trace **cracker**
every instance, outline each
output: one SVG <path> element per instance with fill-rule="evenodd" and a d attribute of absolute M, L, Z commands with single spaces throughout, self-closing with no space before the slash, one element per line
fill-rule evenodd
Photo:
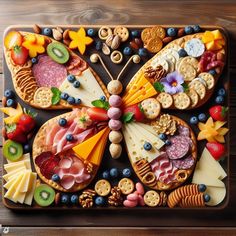
<path fill-rule="evenodd" d="M 202 73 L 201 73 L 197 76 L 200 78 L 204 79 L 207 85 L 207 89 L 211 89 L 213 88 L 215 84 L 215 80 L 213 76 L 209 73 L 204 72 Z"/>
<path fill-rule="evenodd" d="M 183 58 L 179 58 L 179 60 L 177 60 L 175 66 L 175 70 L 179 71 L 179 66 Z"/>
<path fill-rule="evenodd" d="M 175 107 L 178 109 L 182 110 L 186 109 L 190 106 L 191 102 L 190 98 L 189 97 L 186 93 L 178 93 L 173 95 L 174 103 Z"/>
<path fill-rule="evenodd" d="M 53 94 L 50 88 L 46 87 L 41 87 L 37 89 L 34 95 L 34 103 L 40 107 L 43 108 L 47 108 L 51 106 L 52 104 L 52 100 L 51 102 L 53 95 Z"/>
<path fill-rule="evenodd" d="M 189 89 L 189 92 L 188 90 L 187 94 L 190 98 L 191 102 L 191 108 L 193 108 L 197 105 L 199 101 L 199 97 L 197 93 L 194 89 Z"/>
<path fill-rule="evenodd" d="M 179 69 L 179 73 L 183 75 L 185 81 L 192 81 L 196 76 L 197 72 L 194 67 L 190 64 L 182 62 L 179 66 L 178 71 Z"/>
<path fill-rule="evenodd" d="M 170 73 L 174 71 L 175 71 L 175 65 L 171 60 L 167 59 L 167 60 L 169 67 L 169 71 L 168 72 Z"/>
<path fill-rule="evenodd" d="M 153 53 L 157 53 L 158 52 L 162 49 L 163 45 L 163 43 L 160 37 L 156 37 L 154 38 L 150 38 L 145 46 L 149 52 Z"/>
<path fill-rule="evenodd" d="M 129 32 L 127 28 L 122 26 L 117 26 L 116 28 L 115 26 L 114 33 L 114 34 L 119 36 L 120 37 L 122 42 L 124 42 L 128 40 L 129 36 Z"/>
<path fill-rule="evenodd" d="M 118 184 L 118 186 L 123 194 L 127 195 L 133 192 L 134 188 L 134 184 L 132 180 L 128 178 L 124 178 L 120 180 Z"/>
<path fill-rule="evenodd" d="M 169 70 L 169 65 L 167 61 L 167 60 L 162 57 L 157 57 L 152 60 L 151 65 L 154 69 L 158 67 L 160 65 L 164 68 L 167 73 Z"/>
<path fill-rule="evenodd" d="M 191 88 L 195 90 L 199 96 L 201 100 L 204 99 L 205 95 L 206 97 L 206 89 L 204 85 L 199 81 L 197 80 L 195 80 L 189 83 L 189 88 Z"/>
<path fill-rule="evenodd" d="M 171 95 L 167 93 L 163 92 L 161 92 L 157 97 L 156 99 L 161 103 L 162 108 L 166 109 L 172 106 L 173 102 L 173 99 Z"/>
<path fill-rule="evenodd" d="M 142 29 L 141 38 L 144 44 L 148 44 L 146 43 L 148 42 L 151 37 L 152 39 L 151 31 L 152 33 L 152 28 L 145 28 L 143 31 Z"/>
<path fill-rule="evenodd" d="M 154 98 L 150 98 L 143 100 L 141 103 L 141 105 L 144 111 L 144 115 L 149 119 L 154 119 L 158 117 L 160 113 L 161 109 L 161 105 L 160 105 L 159 101 L 158 101 Z"/>
<path fill-rule="evenodd" d="M 198 63 L 199 63 L 197 59 L 193 57 L 189 56 L 185 57 L 182 59 L 182 60 L 180 65 L 179 66 L 182 64 L 183 63 L 191 64 L 197 72 L 198 68 Z"/>
<path fill-rule="evenodd" d="M 164 39 L 166 34 L 165 29 L 163 27 L 159 26 L 154 26 L 156 27 L 151 28 L 151 36 L 154 38 L 158 37 L 162 39 Z"/>
<path fill-rule="evenodd" d="M 97 181 L 95 185 L 95 188 L 94 188 L 97 194 L 101 196 L 106 196 L 110 193 L 111 189 L 111 185 L 107 180 L 103 179 L 102 179 L 98 181 Z"/>
<path fill-rule="evenodd" d="M 158 205 L 160 201 L 160 197 L 159 193 L 153 190 L 149 190 L 151 191 L 147 191 L 144 196 L 144 200 L 145 204 L 151 207 L 154 207 Z"/>

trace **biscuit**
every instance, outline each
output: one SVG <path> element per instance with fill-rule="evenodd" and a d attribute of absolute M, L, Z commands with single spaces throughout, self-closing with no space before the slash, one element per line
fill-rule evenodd
<path fill-rule="evenodd" d="M 172 106 L 173 102 L 173 98 L 170 94 L 163 92 L 161 92 L 157 97 L 156 99 L 161 103 L 162 108 L 166 109 Z"/>
<path fill-rule="evenodd" d="M 180 67 L 182 63 L 184 63 L 187 64 L 185 63 L 192 65 L 197 72 L 198 68 L 198 63 L 199 63 L 197 59 L 193 57 L 189 56 L 185 57 L 182 59 L 180 64 L 179 65 Z"/>
<path fill-rule="evenodd" d="M 152 33 L 151 35 L 152 29 L 153 28 L 145 28 L 143 31 L 142 29 L 141 38 L 144 44 L 148 44 L 147 43 L 152 37 Z"/>
<path fill-rule="evenodd" d="M 114 33 L 114 34 L 119 36 L 121 38 L 121 42 L 124 42 L 128 40 L 129 36 L 129 32 L 127 28 L 122 26 L 117 26 L 116 28 L 115 26 Z"/>
<path fill-rule="evenodd" d="M 200 99 L 202 100 L 206 95 L 206 89 L 204 85 L 199 81 L 197 80 L 195 80 L 189 83 L 189 88 L 194 89 L 197 93 L 198 94 Z"/>
<path fill-rule="evenodd" d="M 174 106 L 178 109 L 182 110 L 186 109 L 190 106 L 191 102 L 190 98 L 189 97 L 186 93 L 178 93 L 173 95 L 174 102 Z"/>
<path fill-rule="evenodd" d="M 158 101 L 154 98 L 150 98 L 143 100 L 141 103 L 141 105 L 144 111 L 144 115 L 149 119 L 154 119 L 158 117 L 160 113 L 161 109 L 161 105 L 160 105 L 159 101 Z"/>
<path fill-rule="evenodd" d="M 193 108 L 198 104 L 199 98 L 198 94 L 197 93 L 194 89 L 189 89 L 187 93 L 188 96 L 190 97 L 191 103 L 190 107 Z"/>
<path fill-rule="evenodd" d="M 162 191 L 159 193 L 160 197 L 160 201 L 158 205 L 159 206 L 166 206 L 167 202 L 167 194 L 163 191 Z"/>
<path fill-rule="evenodd" d="M 99 38 L 102 40 L 106 40 L 110 34 L 111 35 L 112 35 L 112 31 L 110 27 L 104 26 L 103 26 L 99 29 L 98 34 Z"/>
<path fill-rule="evenodd" d="M 118 184 L 118 186 L 123 194 L 127 195 L 133 192 L 134 188 L 134 184 L 132 180 L 128 178 L 124 178 L 120 180 Z"/>
<path fill-rule="evenodd" d="M 206 83 L 207 85 L 207 89 L 209 89 L 209 90 L 213 88 L 215 84 L 215 80 L 213 76 L 209 73 L 203 72 L 205 73 L 200 73 L 198 76 L 198 77 L 203 79 Z"/>
<path fill-rule="evenodd" d="M 164 28 L 160 26 L 155 26 L 151 28 L 151 34 L 152 38 L 154 38 L 158 37 L 162 39 L 164 39 L 166 35 L 166 32 Z"/>
<path fill-rule="evenodd" d="M 163 43 L 160 37 L 157 37 L 149 39 L 147 43 L 146 42 L 145 47 L 149 52 L 153 53 L 156 53 L 160 51 L 162 49 L 163 45 Z"/>
<path fill-rule="evenodd" d="M 160 201 L 160 197 L 159 193 L 153 190 L 149 190 L 151 191 L 147 191 L 144 196 L 144 200 L 145 204 L 151 207 L 154 207 L 158 205 Z"/>
<path fill-rule="evenodd" d="M 33 99 L 35 104 L 42 108 L 47 108 L 51 106 L 52 104 L 52 100 L 51 102 L 53 95 L 53 94 L 50 88 L 46 87 L 41 87 L 37 89 L 34 95 L 34 98 Z"/>
<path fill-rule="evenodd" d="M 106 196 L 110 193 L 111 189 L 111 185 L 107 180 L 103 179 L 99 180 L 97 183 L 96 181 L 95 187 L 96 188 L 94 188 L 97 194 L 101 196 Z"/>
<path fill-rule="evenodd" d="M 182 62 L 179 66 L 178 69 L 179 73 L 183 76 L 185 81 L 192 81 L 196 76 L 197 72 L 193 66 L 191 64 L 185 63 Z"/>
<path fill-rule="evenodd" d="M 167 60 L 162 57 L 157 57 L 153 59 L 151 63 L 151 65 L 155 70 L 160 64 L 163 68 L 163 70 L 164 68 L 167 73 L 169 70 L 169 65 Z"/>
<path fill-rule="evenodd" d="M 149 172 L 148 172 L 142 177 L 142 181 L 145 185 L 149 185 L 153 186 L 156 185 L 156 175 L 151 171 Z"/>
<path fill-rule="evenodd" d="M 177 170 L 175 174 L 176 178 L 177 181 L 180 182 L 184 182 L 188 177 L 188 172 L 185 170 Z"/>
<path fill-rule="evenodd" d="M 190 207 L 201 207 L 205 206 L 204 195 L 203 193 L 200 193 L 195 195 L 189 196 L 187 196 L 180 201 L 179 206 L 183 208 Z"/>

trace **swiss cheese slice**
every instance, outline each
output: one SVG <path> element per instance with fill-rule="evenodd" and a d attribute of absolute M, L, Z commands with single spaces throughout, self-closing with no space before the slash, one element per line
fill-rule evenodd
<path fill-rule="evenodd" d="M 24 201 L 25 204 L 30 205 L 32 204 L 33 197 L 36 185 L 37 175 L 36 173 L 32 172 L 31 171 L 31 175 L 29 185 L 29 190 L 26 194 Z"/>
<path fill-rule="evenodd" d="M 226 194 L 226 190 L 225 186 L 223 187 L 219 187 L 207 186 L 206 192 L 204 193 L 207 193 L 210 197 L 210 201 L 205 203 L 207 204 L 205 205 L 214 206 L 215 206 L 221 203 L 225 198 Z"/>

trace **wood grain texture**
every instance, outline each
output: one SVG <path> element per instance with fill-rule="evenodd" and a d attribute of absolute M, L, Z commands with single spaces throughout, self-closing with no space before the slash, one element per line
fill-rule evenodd
<path fill-rule="evenodd" d="M 24 2 L 15 0 L 7 1 L 0 0 L 0 42 L 2 45 L 2 35 L 5 28 L 12 24 L 90 24 L 201 24 L 209 24 L 219 25 L 226 28 L 229 33 L 230 39 L 230 72 L 231 84 L 230 89 L 231 93 L 230 97 L 231 115 L 231 130 L 236 122 L 236 83 L 232 81 L 236 76 L 236 4 L 234 0 L 228 1 L 185 1 L 155 1 L 120 0 L 112 2 L 107 0 L 87 1 L 54 1 L 42 0 L 38 1 L 26 0 Z M 77 226 L 124 227 L 137 226 L 137 221 L 139 221 L 139 227 L 153 227 L 157 226 L 162 227 L 185 227 L 187 224 L 193 227 L 208 227 L 199 232 L 193 231 L 193 235 L 201 234 L 202 235 L 235 235 L 235 231 L 224 227 L 236 227 L 236 216 L 235 212 L 236 202 L 236 147 L 235 143 L 236 137 L 236 132 L 231 132 L 231 155 L 230 159 L 231 163 L 231 181 L 230 202 L 228 207 L 221 211 L 202 213 L 196 211 L 196 215 L 191 215 L 186 211 L 181 211 L 177 210 L 170 213 L 160 213 L 150 215 L 140 211 L 132 211 L 128 214 L 122 211 L 116 214 L 107 211 L 101 212 L 90 211 L 86 212 L 60 212 L 60 214 L 53 212 L 40 211 L 36 213 L 32 212 L 14 212 L 5 208 L 0 199 L 0 224 L 14 226 Z M 153 231 L 144 228 L 136 230 L 130 230 L 123 231 L 124 235 L 132 235 L 137 232 L 141 235 L 156 235 L 157 232 L 163 235 L 184 235 L 181 228 L 171 231 Z M 0 83 L 2 86 L 2 51 L 0 51 L 1 55 L 0 60 Z M 24 230 L 18 229 L 19 234 L 12 230 L 12 235 L 26 235 Z M 114 235 L 119 235 L 119 231 L 115 229 L 110 229 L 109 234 Z M 60 235 L 61 230 L 55 230 L 50 234 L 45 235 Z M 92 235 L 82 228 L 81 234 L 86 235 Z M 107 219 L 113 218 L 112 223 L 107 224 Z M 4 87 L 0 86 L 0 98 Z M 99 235 L 99 231 L 95 230 L 93 235 Z M 42 235 L 43 232 L 39 230 L 37 235 Z M 215 226 L 224 228 L 219 229 L 214 229 Z M 35 234 L 33 230 L 28 235 Z M 0 176 L 2 171 L 0 162 Z M 191 231 L 186 231 L 188 236 Z M 104 231 L 100 231 L 101 236 Z"/>

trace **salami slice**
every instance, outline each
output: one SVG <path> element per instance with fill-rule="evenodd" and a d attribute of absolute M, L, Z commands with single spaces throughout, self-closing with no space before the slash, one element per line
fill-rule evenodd
<path fill-rule="evenodd" d="M 190 154 L 188 157 L 181 159 L 176 160 L 172 160 L 172 162 L 175 167 L 179 169 L 187 169 L 191 168 L 194 164 L 194 162 L 195 162 L 193 157 Z"/>
<path fill-rule="evenodd" d="M 186 126 L 179 125 L 178 128 L 179 135 L 185 136 L 189 137 L 190 131 L 189 133 L 189 128 L 185 127 Z"/>
<path fill-rule="evenodd" d="M 38 86 L 43 87 L 59 87 L 65 79 L 67 76 L 67 71 L 65 66 L 57 63 L 50 58 L 50 57 L 46 55 L 42 55 L 38 57 L 38 61 L 37 64 L 34 64 L 32 70 L 33 70 L 33 74 L 35 78 L 38 85 Z"/>
<path fill-rule="evenodd" d="M 68 71 L 68 73 L 75 75 L 80 75 L 83 71 L 87 69 L 87 67 L 88 67 L 86 62 L 78 57 L 72 57 L 68 63 L 67 63 L 66 67 Z"/>
<path fill-rule="evenodd" d="M 172 159 L 180 159 L 184 157 L 188 152 L 190 148 L 189 139 L 189 137 L 181 136 L 182 135 L 177 135 L 171 138 L 170 137 L 171 145 L 167 146 L 166 148 L 166 152 L 169 158 Z"/>

